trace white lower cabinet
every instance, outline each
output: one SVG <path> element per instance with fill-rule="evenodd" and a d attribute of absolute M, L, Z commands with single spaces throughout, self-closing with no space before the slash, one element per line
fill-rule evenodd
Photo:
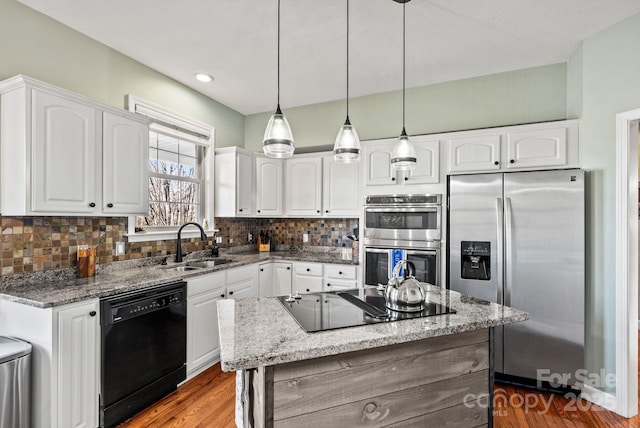
<path fill-rule="evenodd" d="M 288 295 L 292 293 L 292 262 L 273 262 L 273 275 L 272 292 L 274 296 Z"/>
<path fill-rule="evenodd" d="M 43 427 L 62 428 L 95 428 L 99 423 L 99 312 L 99 299 L 92 300 L 51 308 L 38 308 L 13 302 L 5 301 L 0 302 L 0 335 L 14 336 L 30 342 L 33 346 L 31 364 L 31 426 L 35 428 Z"/>
<path fill-rule="evenodd" d="M 188 279 L 187 285 L 187 376 L 191 376 L 210 363 L 215 362 L 219 355 L 219 340 L 217 310 L 217 301 L 225 297 L 225 272 L 223 271 Z"/>
<path fill-rule="evenodd" d="M 323 291 L 323 265 L 320 263 L 312 263 L 294 262 L 293 287 L 294 292 L 303 293 L 314 293 Z"/>
<path fill-rule="evenodd" d="M 189 278 L 187 284 L 187 378 L 191 378 L 205 370 L 218 361 L 220 352 L 217 310 L 217 301 L 224 298 L 237 299 L 245 297 L 256 297 L 258 289 L 258 276 L 256 272 L 256 264 L 236 268 Z"/>
<path fill-rule="evenodd" d="M 98 300 L 59 307 L 54 312 L 54 319 L 57 318 L 57 347 L 58 402 L 58 427 L 90 428 L 97 426 L 99 410 L 98 398 L 99 392 L 98 386 L 99 360 L 99 319 L 98 315 L 99 305 Z"/>
<path fill-rule="evenodd" d="M 257 297 L 258 293 L 258 276 L 256 270 L 256 265 L 253 264 L 232 269 L 226 271 L 226 298 L 230 298 L 237 299 L 247 297 Z"/>
<path fill-rule="evenodd" d="M 357 266 L 353 265 L 329 264 L 324 264 L 324 276 L 323 289 L 326 291 L 334 291 L 357 288 L 358 287 L 357 272 Z"/>
<path fill-rule="evenodd" d="M 258 265 L 258 297 L 269 297 L 273 296 L 273 262 L 266 262 Z"/>
<path fill-rule="evenodd" d="M 258 264 L 258 297 L 272 297 L 292 294 L 293 289 L 292 282 L 293 262 L 281 262 L 270 261 Z"/>

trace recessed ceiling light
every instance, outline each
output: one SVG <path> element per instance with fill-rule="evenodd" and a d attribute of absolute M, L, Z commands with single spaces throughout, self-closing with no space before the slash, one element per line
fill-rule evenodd
<path fill-rule="evenodd" d="M 195 76 L 197 80 L 207 83 L 213 81 L 214 79 L 211 75 L 204 73 L 195 73 Z"/>

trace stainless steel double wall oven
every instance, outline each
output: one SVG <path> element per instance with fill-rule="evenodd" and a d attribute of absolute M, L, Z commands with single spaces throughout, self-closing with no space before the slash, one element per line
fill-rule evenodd
<path fill-rule="evenodd" d="M 415 276 L 420 281 L 440 286 L 440 263 L 442 194 L 407 194 L 405 195 L 372 195 L 366 197 L 364 211 L 364 236 L 363 243 L 364 257 L 365 285 L 386 284 L 395 265 L 399 260 L 406 259 L 412 262 L 416 268 Z"/>

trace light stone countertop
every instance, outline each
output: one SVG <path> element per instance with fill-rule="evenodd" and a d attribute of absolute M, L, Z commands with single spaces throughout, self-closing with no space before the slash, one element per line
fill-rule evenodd
<path fill-rule="evenodd" d="M 305 332 L 276 298 L 222 300 L 218 301 L 218 313 L 221 353 L 221 364 L 224 372 L 280 364 L 407 342 L 524 321 L 528 319 L 528 314 L 518 310 L 466 296 L 454 291 L 445 290 L 435 286 L 427 286 L 427 301 L 444 304 L 455 309 L 458 313 L 381 323 L 310 333 Z"/>
<path fill-rule="evenodd" d="M 105 265 L 99 265 L 95 276 L 88 278 L 76 278 L 73 269 L 36 272 L 28 274 L 7 276 L 0 278 L 0 300 L 6 300 L 41 308 L 49 308 L 90 299 L 106 297 L 121 293 L 147 288 L 179 280 L 260 262 L 274 260 L 343 264 L 355 264 L 349 260 L 341 260 L 339 251 L 323 251 L 295 252 L 283 251 L 267 252 L 247 251 L 234 253 L 221 251 L 219 259 L 232 259 L 232 263 L 190 271 L 178 272 L 165 268 L 184 264 L 171 263 L 172 255 L 167 266 L 160 266 L 163 257 L 116 262 Z M 207 251 L 203 251 L 184 258 L 185 262 L 206 258 Z"/>

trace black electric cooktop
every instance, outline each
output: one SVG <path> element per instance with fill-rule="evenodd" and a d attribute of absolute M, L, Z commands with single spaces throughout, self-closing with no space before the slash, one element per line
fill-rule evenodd
<path fill-rule="evenodd" d="M 400 312 L 386 308 L 384 295 L 374 287 L 369 287 L 362 289 L 357 289 L 333 292 L 304 294 L 299 294 L 294 300 L 288 296 L 281 296 L 277 297 L 284 307 L 306 332 L 315 332 L 376 323 L 394 321 L 455 313 L 456 311 L 444 305 L 428 302 L 424 310 L 420 312 Z"/>

